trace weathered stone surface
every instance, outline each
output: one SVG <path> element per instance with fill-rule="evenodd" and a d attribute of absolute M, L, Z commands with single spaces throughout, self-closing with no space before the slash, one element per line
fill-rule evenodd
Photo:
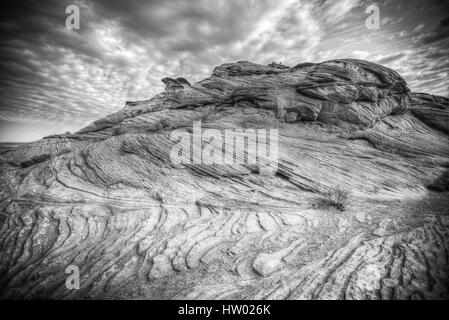
<path fill-rule="evenodd" d="M 426 187 L 446 174 L 449 163 L 449 139 L 442 114 L 447 111 L 447 99 L 409 92 L 404 80 L 393 70 L 361 60 L 336 60 L 317 64 L 302 64 L 289 68 L 275 63 L 265 66 L 244 62 L 226 64 L 216 68 L 210 77 L 191 85 L 185 80 L 165 78 L 166 90 L 148 101 L 128 102 L 123 109 L 72 134 L 62 134 L 25 144 L 0 146 L 0 297 L 5 298 L 91 298 L 336 299 L 448 298 L 449 200 L 447 192 L 434 192 Z M 262 175 L 250 165 L 183 165 L 170 162 L 170 152 L 175 143 L 169 134 L 178 127 L 191 130 L 193 122 L 201 120 L 203 129 L 279 129 L 279 165 L 275 175 Z M 337 187 L 349 190 L 351 195 L 344 212 L 319 205 L 325 194 Z M 66 269 L 70 264 L 80 267 L 80 290 L 71 291 L 65 287 Z"/>
<path fill-rule="evenodd" d="M 285 121 L 288 123 L 292 123 L 297 121 L 298 119 L 298 114 L 295 112 L 290 112 L 286 113 L 285 117 Z"/>
<path fill-rule="evenodd" d="M 412 98 L 411 111 L 416 117 L 425 123 L 434 128 L 442 131 L 449 134 L 449 99 L 444 97 L 440 97 L 427 94 L 417 93 L 413 93 Z"/>

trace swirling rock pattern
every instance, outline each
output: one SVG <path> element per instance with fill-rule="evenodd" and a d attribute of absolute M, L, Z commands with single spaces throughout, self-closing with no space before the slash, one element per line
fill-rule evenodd
<path fill-rule="evenodd" d="M 434 192 L 426 187 L 446 175 L 449 165 L 448 98 L 411 93 L 402 77 L 391 69 L 361 60 L 334 60 L 318 64 L 304 63 L 291 68 L 275 63 L 265 66 L 244 61 L 217 66 L 209 78 L 193 84 L 182 78 L 163 78 L 167 90 L 147 101 L 128 102 L 123 109 L 72 134 L 55 135 L 27 144 L 2 146 L 0 154 L 0 298 L 79 299 L 83 298 L 194 299 L 447 299 L 449 295 L 449 199 L 447 192 Z M 201 121 L 204 129 L 279 129 L 279 163 L 275 175 L 262 175 L 250 165 L 173 164 L 169 158 L 174 143 L 169 134 L 179 128 L 190 129 L 195 121 Z M 323 204 L 323 195 L 337 187 L 350 190 L 350 197 L 344 212 Z M 80 290 L 69 290 L 66 286 L 66 266 L 77 265 L 80 271 Z"/>

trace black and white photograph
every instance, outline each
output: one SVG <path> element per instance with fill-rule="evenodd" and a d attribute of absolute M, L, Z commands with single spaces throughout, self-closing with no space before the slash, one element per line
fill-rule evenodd
<path fill-rule="evenodd" d="M 449 300 L 449 0 L 359 0 L 5 0 L 0 8 L 0 300 L 176 300 L 179 307 L 167 305 L 167 311 L 189 320 L 239 315 L 269 316 L 276 312 L 276 300 L 411 300 Z M 226 300 L 226 306 L 208 307 L 207 301 Z"/>

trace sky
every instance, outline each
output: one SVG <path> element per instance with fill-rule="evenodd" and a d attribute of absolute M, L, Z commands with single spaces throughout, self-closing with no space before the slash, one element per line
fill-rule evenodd
<path fill-rule="evenodd" d="M 318 62 L 341 58 L 356 58 L 372 61 L 394 69 L 404 77 L 412 91 L 449 96 L 449 0 L 385 0 L 377 1 L 355 0 L 184 0 L 85 0 L 81 1 L 69 0 L 2 0 L 0 14 L 0 141 L 33 141 L 51 134 L 76 131 L 89 123 L 121 109 L 127 101 L 149 99 L 165 87 L 160 80 L 165 77 L 183 77 L 193 83 L 210 75 L 215 66 L 225 63 L 246 60 L 256 63 L 267 64 L 275 61 L 291 66 L 304 62 Z M 75 4 L 80 9 L 80 27 L 77 31 L 66 28 L 66 7 Z M 378 30 L 368 29 L 365 24 L 367 17 L 366 8 L 373 3 L 380 9 L 380 25 Z"/>

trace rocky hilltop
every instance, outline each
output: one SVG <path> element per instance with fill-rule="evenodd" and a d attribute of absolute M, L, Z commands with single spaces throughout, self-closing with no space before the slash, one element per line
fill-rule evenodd
<path fill-rule="evenodd" d="M 330 60 L 319 64 L 304 63 L 289 67 L 274 63 L 266 66 L 243 61 L 217 66 L 210 77 L 192 85 L 184 78 L 164 78 L 165 91 L 146 101 L 128 102 L 123 109 L 76 132 L 47 137 L 41 140 L 8 148 L 0 153 L 0 297 L 5 298 L 37 298 L 257 299 L 449 299 L 449 199 L 448 195 L 449 141 L 449 99 L 410 91 L 402 76 L 390 69 L 363 60 Z M 169 156 L 175 142 L 169 136 L 176 129 L 190 130 L 199 120 L 203 129 L 277 129 L 279 133 L 277 172 L 263 175 L 252 165 L 173 164 Z M 80 290 L 70 290 L 65 286 L 69 265 L 80 267 Z M 213 148 L 221 149 L 223 145 L 213 144 Z"/>

